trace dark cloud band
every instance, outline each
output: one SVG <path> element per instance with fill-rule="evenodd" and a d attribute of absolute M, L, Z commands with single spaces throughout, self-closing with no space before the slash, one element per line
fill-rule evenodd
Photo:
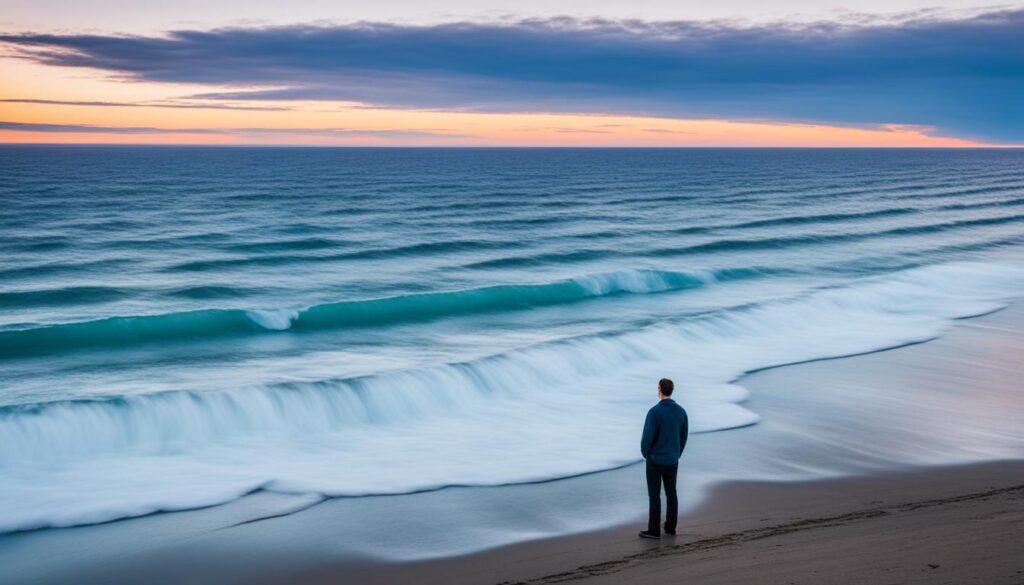
<path fill-rule="evenodd" d="M 137 135 L 141 134 L 234 135 L 289 135 L 352 138 L 368 137 L 401 139 L 420 138 L 461 138 L 467 135 L 444 131 L 387 129 L 303 128 L 261 128 L 257 127 L 239 128 L 173 128 L 105 126 L 82 124 L 65 124 L 23 123 L 8 121 L 0 121 L 0 130 L 28 132 L 61 133 L 88 133 Z"/>
<path fill-rule="evenodd" d="M 279 106 L 250 106 L 210 103 L 178 103 L 156 102 L 123 102 L 101 101 L 60 100 L 46 99 L 10 98 L 6 99 L 0 99 L 0 103 L 17 103 L 41 105 L 61 105 L 95 107 L 132 107 L 182 109 L 209 109 L 255 111 L 286 111 L 291 109 Z"/>

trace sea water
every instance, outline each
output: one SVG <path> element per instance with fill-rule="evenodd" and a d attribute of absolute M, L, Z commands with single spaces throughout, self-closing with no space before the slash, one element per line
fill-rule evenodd
<path fill-rule="evenodd" d="M 867 352 L 935 338 L 955 319 L 994 311 L 1020 295 L 1024 281 L 1024 152 L 1008 150 L 856 150 L 380 149 L 6 146 L 0 157 L 0 532 L 77 525 L 225 503 L 257 490 L 327 496 L 410 493 L 458 485 L 489 486 L 558 479 L 638 462 L 639 431 L 660 377 L 674 377 L 695 434 L 759 424 L 759 413 L 743 404 L 749 393 L 735 381 L 745 372 L 784 364 Z"/>

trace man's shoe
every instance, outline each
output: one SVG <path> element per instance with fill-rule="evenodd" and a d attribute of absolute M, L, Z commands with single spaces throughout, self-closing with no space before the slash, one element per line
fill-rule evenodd
<path fill-rule="evenodd" d="M 665 534 L 674 536 L 676 533 L 675 529 L 669 529 L 665 523 L 663 527 Z"/>
<path fill-rule="evenodd" d="M 639 537 L 645 539 L 651 539 L 660 540 L 660 535 L 656 533 L 653 533 L 649 531 L 642 531 L 639 533 Z"/>

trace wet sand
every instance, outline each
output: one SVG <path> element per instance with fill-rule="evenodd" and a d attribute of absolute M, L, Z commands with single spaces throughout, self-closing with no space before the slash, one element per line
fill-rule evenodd
<path fill-rule="evenodd" d="M 526 543 L 459 558 L 392 565 L 323 568 L 303 576 L 312 583 L 518 583 L 545 584 L 566 582 L 651 584 L 670 582 L 730 584 L 851 583 L 953 583 L 1024 584 L 1024 462 L 993 463 L 891 473 L 875 476 L 795 483 L 736 483 L 719 487 L 707 503 L 685 518 L 679 534 L 656 542 L 637 540 L 635 525 L 578 536 Z"/>

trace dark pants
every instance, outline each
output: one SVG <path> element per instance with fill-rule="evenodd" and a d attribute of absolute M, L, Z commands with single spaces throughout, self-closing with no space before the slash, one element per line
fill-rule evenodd
<path fill-rule="evenodd" d="M 649 520 L 648 531 L 654 534 L 660 534 L 661 499 L 660 495 L 661 487 L 663 482 L 667 501 L 666 530 L 674 531 L 677 523 L 678 509 L 678 501 L 676 487 L 678 464 L 669 466 L 657 464 L 647 459 L 646 466 L 646 475 L 649 500 Z"/>

